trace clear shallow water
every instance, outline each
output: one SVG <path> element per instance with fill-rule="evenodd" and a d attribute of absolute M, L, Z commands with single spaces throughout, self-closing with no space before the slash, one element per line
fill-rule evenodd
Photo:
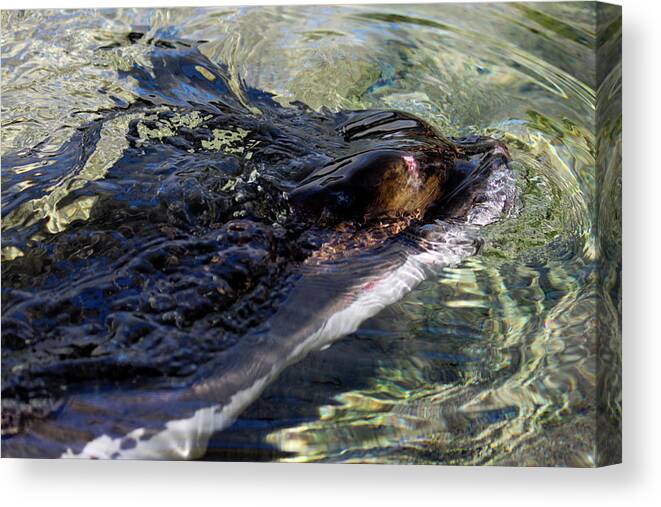
<path fill-rule="evenodd" d="M 484 228 L 480 253 L 435 275 L 328 349 L 316 352 L 284 371 L 230 428 L 212 437 L 207 459 L 273 459 L 293 461 L 595 465 L 595 438 L 597 413 L 620 414 L 620 400 L 612 394 L 597 400 L 599 353 L 617 365 L 619 322 L 617 234 L 620 224 L 616 206 L 595 204 L 620 194 L 617 167 L 620 122 L 609 122 L 605 141 L 613 150 L 598 181 L 595 177 L 597 82 L 594 57 L 595 19 L 590 4 L 486 4 L 474 5 L 377 6 L 282 8 L 3 12 L 2 71 L 2 154 L 35 146 L 46 138 L 54 151 L 82 124 L 99 116 L 99 110 L 135 100 L 133 84 L 117 78 L 117 72 L 148 60 L 150 46 L 139 44 L 98 51 L 129 31 L 144 31 L 153 37 L 204 40 L 199 49 L 212 61 L 227 63 L 237 92 L 240 82 L 274 93 L 283 105 L 297 99 L 316 109 L 394 108 L 419 115 L 448 135 L 482 134 L 501 139 L 510 147 L 520 197 L 516 215 Z M 116 157 L 127 127 L 107 130 L 99 167 Z M 51 233 L 65 227 L 85 206 L 49 220 Z M 609 377 L 608 392 L 616 392 L 619 379 L 615 370 Z M 21 169 L 48 178 L 48 167 Z M 3 263 L 17 255 L 11 247 L 3 249 Z M 617 97 L 617 73 L 606 84 Z M 596 182 L 607 182 L 607 192 L 599 195 Z M 596 309 L 613 317 L 599 323 Z M 609 262 L 600 264 L 599 252 L 607 252 Z M 596 340 L 608 334 L 615 336 L 612 343 Z"/>

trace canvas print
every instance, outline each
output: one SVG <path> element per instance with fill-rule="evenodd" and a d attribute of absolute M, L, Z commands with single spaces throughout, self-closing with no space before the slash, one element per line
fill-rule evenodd
<path fill-rule="evenodd" d="M 621 7 L 595 2 L 438 4 L 2 10 L 2 457 L 596 467 L 621 461 Z"/>

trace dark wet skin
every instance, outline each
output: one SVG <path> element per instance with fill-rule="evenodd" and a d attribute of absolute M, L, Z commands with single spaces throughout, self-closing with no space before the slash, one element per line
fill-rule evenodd
<path fill-rule="evenodd" d="M 289 296 L 302 264 L 323 252 L 324 245 L 342 244 L 346 230 L 356 245 L 381 243 L 436 218 L 460 218 L 480 195 L 472 191 L 493 158 L 507 159 L 506 150 L 494 140 L 479 138 L 449 140 L 411 114 L 394 111 L 314 112 L 300 103 L 283 108 L 262 91 L 245 89 L 246 99 L 261 112 L 256 114 L 230 92 L 226 71 L 186 45 L 169 43 L 152 51 L 156 78 L 137 66 L 125 76 L 135 78 L 141 99 L 131 106 L 104 112 L 99 120 L 82 127 L 57 153 L 46 155 L 35 149 L 3 157 L 2 216 L 11 223 L 3 232 L 3 247 L 14 246 L 25 254 L 2 264 L 2 432 L 8 442 L 60 412 L 71 394 L 102 389 L 179 389 L 198 384 L 214 359 L 228 352 L 271 317 Z M 96 199 L 88 217 L 71 221 L 61 232 L 49 232 L 46 218 L 33 220 L 20 214 L 27 202 L 47 196 L 54 181 L 82 169 L 100 141 L 102 125 L 120 116 L 134 113 L 156 115 L 155 119 L 133 119 L 128 126 L 128 146 L 103 177 L 73 188 L 57 205 L 59 209 L 88 196 Z M 174 135 L 146 140 L 139 130 L 192 111 L 202 112 L 204 119 L 196 126 L 178 128 Z M 238 129 L 248 133 L 239 142 L 245 149 L 239 154 L 209 148 L 215 130 Z M 15 187 L 27 177 L 11 170 L 47 157 L 53 162 L 34 184 L 18 194 Z M 30 454 L 25 448 L 16 446 L 15 455 Z"/>

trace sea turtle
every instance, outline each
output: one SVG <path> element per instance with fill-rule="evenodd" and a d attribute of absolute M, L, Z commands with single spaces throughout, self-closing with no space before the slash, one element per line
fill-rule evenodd
<path fill-rule="evenodd" d="M 43 153 L 39 147 L 3 156 L 2 383 L 3 456 L 129 458 L 194 458 L 203 455 L 210 434 L 228 426 L 284 368 L 356 329 L 360 323 L 406 293 L 436 267 L 454 264 L 477 251 L 479 226 L 495 221 L 511 208 L 516 192 L 505 145 L 479 136 L 448 140 L 420 118 L 401 111 L 314 111 L 299 102 L 282 107 L 268 93 L 233 83 L 225 66 L 210 62 L 195 46 L 184 42 L 146 41 L 153 45 L 150 69 L 137 64 L 120 74 L 139 98 L 130 105 L 122 104 L 82 127 L 56 153 Z M 127 39 L 132 44 L 143 37 L 132 33 Z"/>

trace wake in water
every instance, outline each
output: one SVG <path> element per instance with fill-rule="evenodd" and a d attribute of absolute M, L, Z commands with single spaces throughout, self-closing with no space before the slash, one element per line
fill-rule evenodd
<path fill-rule="evenodd" d="M 316 112 L 299 103 L 283 108 L 267 93 L 234 83 L 225 67 L 213 64 L 186 42 L 154 41 L 150 66 L 135 65 L 123 74 L 140 98 L 136 103 L 105 112 L 53 153 L 39 147 L 3 157 L 3 329 L 3 456 L 188 459 L 203 456 L 210 435 L 225 428 L 289 365 L 355 330 L 361 323 L 401 297 L 436 269 L 455 264 L 478 251 L 480 227 L 507 215 L 516 197 L 506 147 L 489 138 L 446 139 L 419 118 L 397 111 Z M 118 130 L 126 133 L 121 146 L 105 141 Z M 139 41 L 141 34 L 130 34 L 125 43 Z M 46 167 L 35 176 L 31 167 Z"/>

